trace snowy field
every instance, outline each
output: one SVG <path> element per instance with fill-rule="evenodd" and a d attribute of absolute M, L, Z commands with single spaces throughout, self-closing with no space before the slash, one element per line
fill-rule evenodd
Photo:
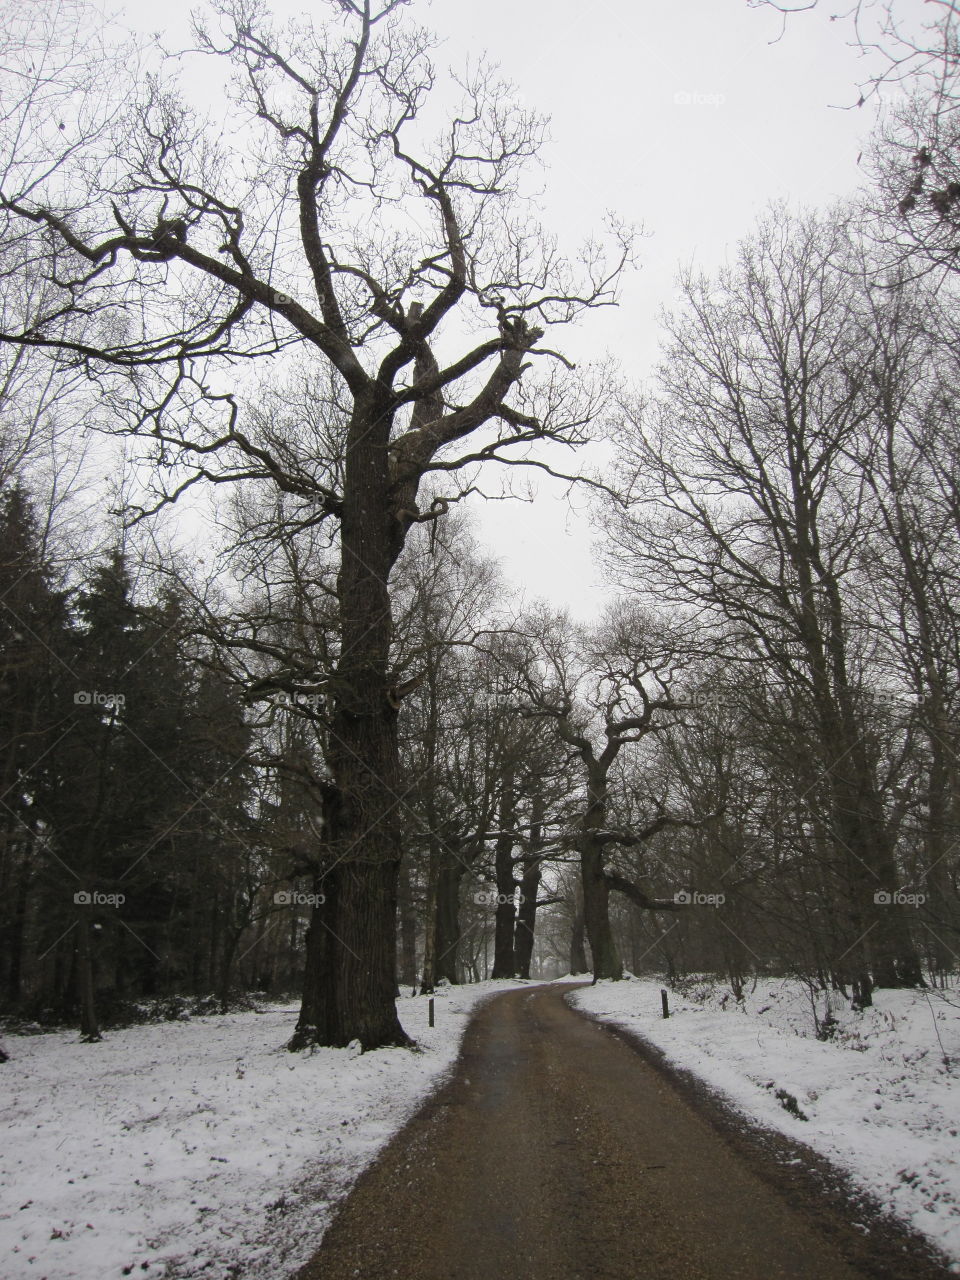
<path fill-rule="evenodd" d="M 526 984 L 499 981 L 437 991 L 435 1028 L 429 1029 L 426 997 L 399 1001 L 401 1021 L 422 1051 L 388 1050 L 362 1055 L 352 1048 L 291 1054 L 282 1047 L 296 1024 L 298 1006 L 271 1006 L 262 1011 L 142 1026 L 110 1032 L 100 1044 L 79 1044 L 77 1032 L 4 1037 L 11 1061 L 0 1067 L 0 1275 L 5 1280 L 115 1280 L 120 1277 L 254 1277 L 276 1280 L 301 1266 L 316 1248 L 338 1202 L 369 1162 L 437 1084 L 455 1060 L 464 1028 L 477 1003 L 494 992 Z"/>
<path fill-rule="evenodd" d="M 605 982 L 569 994 L 571 1004 L 637 1034 L 660 1048 L 671 1062 L 697 1075 L 753 1121 L 777 1129 L 821 1152 L 900 1218 L 931 1239 L 955 1261 L 952 1270 L 960 1272 L 960 992 L 875 992 L 875 1007 L 857 1015 L 836 1000 L 831 1011 L 838 1022 L 829 1042 L 816 1039 L 810 996 L 797 981 L 763 980 L 737 1005 L 727 987 L 708 981 L 686 987 L 686 995 L 670 991 L 670 1019 L 661 1019 L 660 982 L 636 979 L 617 983 Z M 818 1014 L 826 1012 L 819 997 Z"/>

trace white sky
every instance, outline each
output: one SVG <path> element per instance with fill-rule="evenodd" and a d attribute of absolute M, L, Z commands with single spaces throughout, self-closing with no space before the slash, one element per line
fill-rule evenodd
<path fill-rule="evenodd" d="M 782 198 L 797 204 L 820 205 L 852 191 L 861 180 L 856 161 L 873 112 L 849 108 L 867 71 L 862 54 L 848 45 L 850 29 L 828 20 L 833 3 L 791 19 L 782 41 L 780 17 L 769 10 L 750 9 L 744 0 L 592 0 L 469 0 L 465 4 L 436 0 L 424 6 L 429 24 L 448 37 L 452 62 L 485 44 L 534 106 L 551 116 L 553 141 L 547 152 L 547 207 L 558 230 L 586 232 L 608 207 L 644 227 L 639 270 L 626 280 L 620 309 L 596 314 L 584 325 L 589 342 L 616 355 L 632 378 L 647 375 L 656 362 L 658 310 L 672 301 L 679 263 L 694 261 L 708 269 L 718 266 L 771 200 Z M 586 617 L 602 604 L 589 524 L 542 488 L 535 505 L 495 503 L 480 515 L 482 535 L 514 581 Z"/>
<path fill-rule="evenodd" d="M 412 16 L 445 38 L 436 60 L 458 67 L 486 50 L 531 106 L 551 117 L 551 141 L 544 155 L 544 221 L 569 243 L 590 233 L 608 209 L 644 227 L 639 269 L 624 282 L 622 307 L 595 313 L 566 347 L 579 355 L 614 354 L 632 379 L 647 375 L 656 361 L 658 311 L 671 302 L 677 266 L 692 260 L 709 270 L 719 264 L 771 200 L 784 199 L 796 205 L 821 205 L 853 191 L 861 179 L 856 160 L 873 119 L 872 107 L 852 108 L 870 66 L 852 45 L 849 25 L 830 21 L 831 0 L 791 18 L 781 41 L 779 16 L 769 9 L 751 9 L 742 0 L 414 0 Z M 586 618 L 605 598 L 591 551 L 592 535 L 587 521 L 542 485 L 535 503 L 491 503 L 478 512 L 480 535 L 514 583 Z M 161 14 L 142 0 L 131 0 L 124 9 L 133 26 L 173 31 L 193 6 L 185 0 L 167 0 Z M 921 12 L 922 0 L 898 0 L 897 9 L 907 19 Z M 277 0 L 277 12 L 303 11 L 293 0 Z"/>

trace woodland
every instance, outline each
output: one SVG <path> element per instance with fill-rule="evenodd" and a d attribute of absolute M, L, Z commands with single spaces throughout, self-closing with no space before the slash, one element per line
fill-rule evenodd
<path fill-rule="evenodd" d="M 137 1019 L 233 1009 L 266 994 L 302 1001 L 290 1047 L 408 1045 L 395 996 L 490 978 L 716 974 L 739 997 L 763 975 L 789 976 L 867 1009 L 877 988 L 945 986 L 956 972 L 960 921 L 960 296 L 960 131 L 956 6 L 932 5 L 927 27 L 905 36 L 885 9 L 879 67 L 862 100 L 895 81 L 904 94 L 873 128 L 859 198 L 824 209 L 771 208 L 713 275 L 687 271 L 663 328 L 660 372 L 641 385 L 629 369 L 572 360 L 564 335 L 616 301 L 639 248 L 628 220 L 607 219 L 579 249 L 559 242 L 529 194 L 546 126 L 488 61 L 445 83 L 429 35 L 403 0 L 331 0 L 288 25 L 257 0 L 214 0 L 195 17 L 194 52 L 226 86 L 213 107 L 194 104 L 164 60 L 125 39 L 85 0 L 12 1 L 0 19 L 0 1010 L 8 1024 L 75 1025 L 88 1042 Z M 531 476 L 567 488 L 589 503 L 611 603 L 590 621 L 516 594 L 475 535 L 471 505 Z M 783 6 L 785 41 L 808 5 Z"/>

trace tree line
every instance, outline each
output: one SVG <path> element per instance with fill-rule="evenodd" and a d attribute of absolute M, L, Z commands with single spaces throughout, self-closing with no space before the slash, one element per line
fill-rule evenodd
<path fill-rule="evenodd" d="M 486 65 L 456 85 L 463 100 L 434 141 L 420 125 L 437 80 L 429 37 L 392 3 L 331 4 L 326 22 L 282 31 L 246 0 L 217 0 L 196 23 L 197 55 L 227 66 L 234 87 L 222 120 L 202 118 L 170 80 L 151 76 L 83 4 L 64 4 L 55 23 L 13 5 L 3 41 L 21 67 L 3 125 L 1 536 L 2 997 L 6 1011 L 75 1019 L 93 1040 L 110 1009 L 188 993 L 226 1007 L 239 990 L 296 991 L 303 1000 L 293 1044 L 407 1044 L 394 1004 L 399 983 L 428 992 L 439 982 L 560 972 L 718 971 L 737 994 L 759 972 L 792 973 L 863 1008 L 876 988 L 944 981 L 955 968 L 958 926 L 958 463 L 955 149 L 942 110 L 956 68 L 883 122 L 871 151 L 875 183 L 863 201 L 812 214 L 773 209 L 720 273 L 685 275 L 655 381 L 638 391 L 606 366 L 576 368 L 555 334 L 615 300 L 633 238 L 621 223 L 570 254 L 534 222 L 526 177 L 544 128 Z M 591 624 L 511 597 L 494 565 L 477 552 L 463 506 L 520 466 L 588 490 L 615 601 Z M 86 559 L 50 554 L 50 536 L 67 527 L 51 469 L 37 464 L 35 440 L 61 441 L 72 459 L 85 425 L 122 445 L 127 464 L 105 550 Z M 600 426 L 617 447 L 614 465 L 599 475 L 562 461 Z M 173 550 L 163 531 L 183 508 L 212 538 L 211 556 Z M 118 77 L 109 93 L 91 91 L 90 71 L 108 49 Z"/>

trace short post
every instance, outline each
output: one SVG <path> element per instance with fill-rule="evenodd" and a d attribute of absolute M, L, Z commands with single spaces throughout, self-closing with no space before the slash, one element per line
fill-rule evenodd
<path fill-rule="evenodd" d="M 430 996 L 428 1003 L 428 1023 L 429 1027 L 434 1027 L 435 1023 L 434 1012 L 434 998 Z"/>
<path fill-rule="evenodd" d="M 662 1018 L 667 1019 L 669 1015 L 668 994 L 666 989 L 661 989 Z"/>

